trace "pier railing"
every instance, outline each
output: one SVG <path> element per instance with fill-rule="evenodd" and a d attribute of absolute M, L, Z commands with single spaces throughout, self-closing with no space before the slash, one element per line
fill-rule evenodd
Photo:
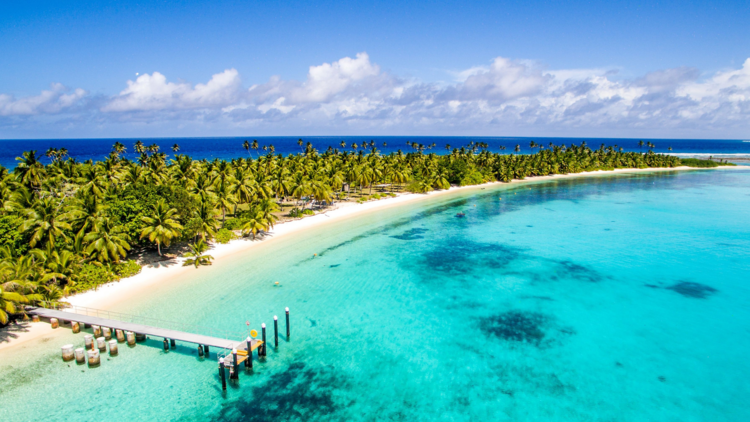
<path fill-rule="evenodd" d="M 39 302 L 38 306 L 49 309 L 102 318 L 156 327 L 183 332 L 203 335 L 227 340 L 233 342 L 243 339 L 247 336 L 247 332 L 226 330 L 180 322 L 166 320 L 147 316 L 130 314 L 119 312 L 72 305 L 66 303 L 52 302 Z"/>

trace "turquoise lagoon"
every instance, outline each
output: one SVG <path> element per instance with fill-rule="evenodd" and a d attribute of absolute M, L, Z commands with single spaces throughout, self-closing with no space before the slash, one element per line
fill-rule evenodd
<path fill-rule="evenodd" d="M 59 348 L 64 342 L 84 343 L 66 328 L 24 353 L 4 357 L 0 369 L 0 419 L 62 421 L 176 420 L 257 421 L 267 420 L 550 421 L 750 421 L 750 358 L 750 224 L 750 170 L 710 170 L 559 179 L 460 191 L 320 226 L 195 271 L 179 282 L 166 284 L 136 303 L 123 303 L 117 310 L 244 332 L 246 319 L 255 328 L 292 308 L 292 338 L 269 350 L 269 358 L 222 394 L 215 356 L 201 361 L 192 345 L 178 344 L 177 351 L 162 352 L 160 338 L 131 349 L 122 346 L 119 357 L 105 359 L 98 369 L 61 362 Z"/>

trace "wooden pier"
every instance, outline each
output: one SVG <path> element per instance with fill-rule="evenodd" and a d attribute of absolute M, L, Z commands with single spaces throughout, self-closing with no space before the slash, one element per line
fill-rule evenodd
<path fill-rule="evenodd" d="M 238 349 L 238 356 L 241 349 L 246 357 L 247 351 L 246 341 L 242 340 L 233 340 L 208 336 L 175 330 L 162 328 L 130 322 L 104 318 L 70 312 L 38 307 L 39 308 L 27 308 L 27 313 L 44 318 L 55 318 L 60 321 L 77 322 L 85 324 L 94 325 L 127 331 L 150 336 L 224 349 Z M 262 344 L 261 340 L 251 339 L 251 348 L 254 350 Z"/>

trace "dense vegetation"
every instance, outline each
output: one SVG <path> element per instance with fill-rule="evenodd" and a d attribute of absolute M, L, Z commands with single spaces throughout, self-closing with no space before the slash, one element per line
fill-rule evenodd
<path fill-rule="evenodd" d="M 209 265 L 211 258 L 203 255 L 210 241 L 226 242 L 235 237 L 234 229 L 254 237 L 277 222 L 280 204 L 291 200 L 295 207 L 286 215 L 303 216 L 312 213 L 311 209 L 354 194 L 372 194 L 373 186 L 382 185 L 378 197 L 400 190 L 419 192 L 497 180 L 506 182 L 531 176 L 622 168 L 674 167 L 680 165 L 679 158 L 652 153 L 626 153 L 615 147 L 591 149 L 584 145 L 530 145 L 538 152 L 528 155 L 490 153 L 484 143 L 473 143 L 444 155 L 425 153 L 423 145 L 411 144 L 412 152 L 380 156 L 372 142 L 356 152 L 341 152 L 332 148 L 320 154 L 309 142 L 304 148 L 300 140 L 301 153 L 284 157 L 273 153 L 273 147 L 264 155 L 227 161 L 197 161 L 179 153 L 171 160 L 154 145 L 145 148 L 139 141 L 134 145 L 139 157 L 135 162 L 121 158 L 127 147 L 117 142 L 111 154 L 99 162 L 79 162 L 66 156 L 66 151 L 51 149 L 46 154 L 53 161 L 45 166 L 34 151 L 24 152 L 12 173 L 0 167 L 0 199 L 3 205 L 0 215 L 0 323 L 5 323 L 9 314 L 21 312 L 21 304 L 59 300 L 68 292 L 85 290 L 102 283 L 137 273 L 141 267 L 127 256 L 138 250 L 154 247 L 160 256 L 173 242 L 190 243 L 190 265 Z"/>

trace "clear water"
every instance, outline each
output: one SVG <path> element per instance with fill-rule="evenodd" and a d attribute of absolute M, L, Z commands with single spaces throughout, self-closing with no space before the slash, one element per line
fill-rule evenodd
<path fill-rule="evenodd" d="M 537 152 L 528 148 L 531 140 L 546 146 L 551 142 L 557 145 L 586 142 L 591 148 L 597 148 L 602 144 L 609 146 L 617 145 L 627 151 L 647 152 L 648 148 L 638 146 L 639 139 L 609 138 L 554 138 L 488 137 L 382 136 L 304 136 L 303 141 L 312 143 L 315 148 L 321 152 L 330 147 L 341 149 L 340 142 L 345 141 L 347 146 L 344 150 L 352 152 L 351 144 L 374 141 L 379 151 L 386 154 L 401 150 L 405 152 L 414 151 L 406 142 L 416 142 L 428 146 L 435 143 L 436 147 L 425 152 L 446 154 L 445 144 L 449 144 L 453 147 L 467 146 L 471 141 L 488 143 L 489 151 L 511 153 L 516 145 L 520 145 L 522 153 Z M 176 142 L 180 147 L 179 154 L 185 154 L 197 159 L 223 159 L 230 160 L 238 157 L 251 156 L 255 158 L 264 153 L 262 146 L 274 145 L 276 152 L 284 155 L 300 153 L 304 150 L 298 144 L 299 137 L 246 137 L 180 138 L 140 138 L 144 145 L 158 144 L 162 151 L 173 157 L 172 147 Z M 133 160 L 137 159 L 133 146 L 137 139 L 73 139 L 0 140 L 0 165 L 9 168 L 15 168 L 17 159 L 24 151 L 36 150 L 46 164 L 49 160 L 42 155 L 50 148 L 66 148 L 71 156 L 79 161 L 92 160 L 103 160 L 110 152 L 115 142 L 121 142 L 128 148 L 125 157 Z M 643 139 L 654 143 L 654 152 L 684 156 L 701 156 L 717 155 L 741 158 L 750 157 L 750 141 L 734 140 L 654 139 Z M 246 152 L 242 147 L 244 140 L 258 140 L 261 150 Z"/>
<path fill-rule="evenodd" d="M 747 276 L 750 271 L 750 170 L 720 170 L 593 177 L 501 186 L 446 195 L 322 226 L 295 236 L 272 241 L 262 250 L 222 260 L 212 267 L 194 271 L 186 279 L 157 288 L 140 302 L 121 305 L 120 310 L 243 331 L 247 319 L 255 329 L 288 306 L 292 309 L 292 339 L 269 351 L 269 358 L 222 394 L 215 359 L 200 361 L 192 346 L 179 344 L 177 351 L 162 352 L 160 338 L 121 352 L 95 369 L 61 362 L 59 347 L 70 340 L 82 345 L 83 337 L 61 328 L 48 341 L 3 360 L 0 369 L 0 420 L 346 420 L 471 421 L 482 420 L 597 421 L 737 421 L 750 419 L 750 359 L 750 288 Z"/>

